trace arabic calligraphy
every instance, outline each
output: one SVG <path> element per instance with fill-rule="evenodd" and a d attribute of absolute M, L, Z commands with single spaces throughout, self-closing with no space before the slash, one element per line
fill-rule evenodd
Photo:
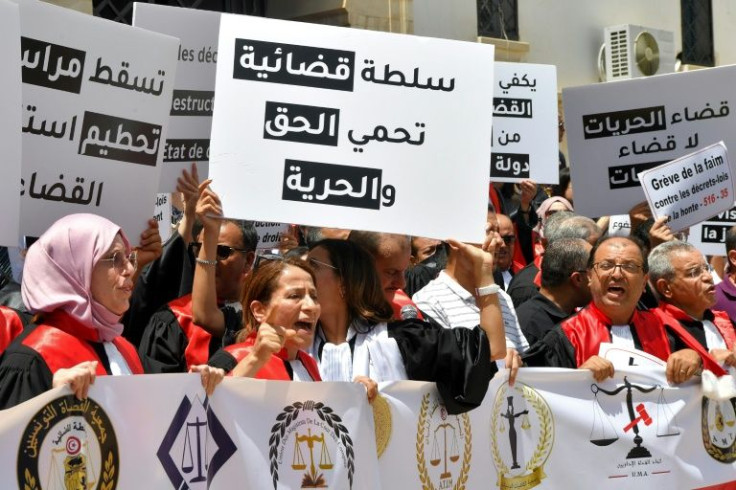
<path fill-rule="evenodd" d="M 392 69 L 389 63 L 384 65 L 383 74 L 377 76 L 375 64 L 374 60 L 365 59 L 364 62 L 366 66 L 361 71 L 361 76 L 364 81 L 380 84 L 432 90 L 436 90 L 448 92 L 453 91 L 455 87 L 455 78 L 450 78 L 446 86 L 444 77 L 439 78 L 435 84 L 432 77 L 428 77 L 424 80 L 421 79 L 419 66 L 412 69 L 412 74 L 408 76 L 398 69 Z"/>
<path fill-rule="evenodd" d="M 165 71 L 158 70 L 156 75 L 162 78 L 158 81 L 155 76 L 151 76 L 149 81 L 145 76 L 139 78 L 138 74 L 134 76 L 131 81 L 129 70 L 130 70 L 130 63 L 126 61 L 121 62 L 121 66 L 116 75 L 113 72 L 113 68 L 102 63 L 102 58 L 98 57 L 96 64 L 94 75 L 90 76 L 89 80 L 98 83 L 133 91 L 147 93 L 158 97 L 163 92 Z"/>
<path fill-rule="evenodd" d="M 667 130 L 665 106 L 656 106 L 615 112 L 583 115 L 584 138 L 589 139 L 665 130 Z"/>
<path fill-rule="evenodd" d="M 269 139 L 334 146 L 338 144 L 339 117 L 340 109 L 267 101 L 266 106 L 263 137 Z"/>
<path fill-rule="evenodd" d="M 353 71 L 355 52 L 346 51 L 236 38 L 233 75 L 234 79 L 269 82 L 347 91 L 353 91 Z"/>
<path fill-rule="evenodd" d="M 78 154 L 145 165 L 155 166 L 159 147 L 159 142 L 161 135 L 161 126 L 87 111 L 84 116 Z"/>
<path fill-rule="evenodd" d="M 499 86 L 503 91 L 504 94 L 507 94 L 509 90 L 513 87 L 526 88 L 530 88 L 532 92 L 536 91 L 536 79 L 529 81 L 526 73 L 520 79 L 517 74 L 518 73 L 514 73 L 512 78 L 509 82 L 499 81 Z"/>
<path fill-rule="evenodd" d="M 498 177 L 528 178 L 530 174 L 530 167 L 529 162 L 530 158 L 528 154 L 493 153 L 491 157 L 491 178 Z"/>
<path fill-rule="evenodd" d="M 393 185 L 382 185 L 382 170 L 378 169 L 291 160 L 285 160 L 284 179 L 282 199 L 292 201 L 317 203 L 377 210 L 382 206 L 391 207 L 395 203 L 396 191 Z"/>
<path fill-rule="evenodd" d="M 532 99 L 506 98 L 500 98 L 494 97 L 493 102 L 494 106 L 493 113 L 494 117 L 504 117 L 533 118 Z"/>
<path fill-rule="evenodd" d="M 641 186 L 637 175 L 640 173 L 651 168 L 658 166 L 669 161 L 669 160 L 652 162 L 610 167 L 608 169 L 609 185 L 610 189 L 616 189 Z"/>
<path fill-rule="evenodd" d="M 36 184 L 37 176 L 37 172 L 32 173 L 28 190 L 28 197 L 35 199 L 41 199 L 51 201 L 60 201 L 74 204 L 89 205 L 92 201 L 96 194 L 95 206 L 100 207 L 103 186 L 104 182 L 100 182 L 98 186 L 95 180 L 90 182 L 88 191 L 85 196 L 85 177 L 77 177 L 75 180 L 76 184 L 72 187 L 71 191 L 67 196 L 67 189 L 63 182 L 64 178 L 64 174 L 59 174 L 59 181 L 51 185 L 44 184 L 37 189 Z M 21 179 L 21 196 L 25 196 L 25 179 Z"/>
<path fill-rule="evenodd" d="M 86 52 L 56 44 L 21 36 L 21 50 L 22 82 L 79 94 L 80 93 Z"/>
<path fill-rule="evenodd" d="M 506 132 L 507 131 L 502 130 L 500 135 L 497 139 L 498 144 L 502 146 L 506 146 L 511 143 L 517 143 L 521 142 L 521 136 L 519 133 L 515 133 L 511 134 Z"/>
<path fill-rule="evenodd" d="M 70 121 L 53 121 L 47 126 L 48 120 L 44 118 L 38 126 L 35 125 L 37 107 L 33 105 L 26 105 L 24 111 L 29 113 L 22 129 L 22 133 L 28 133 L 47 137 L 51 137 L 59 139 L 64 138 L 67 134 L 67 127 L 69 128 L 68 135 L 70 141 L 73 141 L 74 138 L 77 116 L 73 116 Z"/>
<path fill-rule="evenodd" d="M 361 146 L 373 141 L 379 142 L 402 143 L 407 143 L 411 145 L 421 145 L 424 143 L 425 131 L 425 123 L 416 122 L 414 125 L 419 132 L 414 140 L 409 131 L 400 127 L 394 129 L 390 134 L 388 129 L 382 125 L 377 125 L 371 133 L 365 134 L 356 137 L 353 130 L 348 131 L 348 139 L 355 145 Z M 363 153 L 363 148 L 354 148 L 355 152 Z"/>
<path fill-rule="evenodd" d="M 678 112 L 673 112 L 671 119 L 671 124 L 673 125 L 682 122 L 684 116 L 684 120 L 691 121 L 706 120 L 706 119 L 726 117 L 731 113 L 728 105 L 728 101 L 721 101 L 717 112 L 712 108 L 710 103 L 706 103 L 704 108 L 699 111 L 694 109 L 692 110 L 687 106 L 682 113 Z"/>

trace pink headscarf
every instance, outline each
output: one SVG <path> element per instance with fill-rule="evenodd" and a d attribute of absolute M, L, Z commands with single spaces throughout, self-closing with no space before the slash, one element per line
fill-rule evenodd
<path fill-rule="evenodd" d="M 130 251 L 130 243 L 120 227 L 105 218 L 91 214 L 73 214 L 64 217 L 55 222 L 29 249 L 25 259 L 21 289 L 23 302 L 32 313 L 62 310 L 70 314 L 87 326 L 98 331 L 100 341 L 109 341 L 122 334 L 123 326 L 119 322 L 120 316 L 112 312 L 92 298 L 91 285 L 93 267 L 111 247 L 116 235 L 120 234 L 125 244 L 126 251 Z"/>
<path fill-rule="evenodd" d="M 573 206 L 566 198 L 559 196 L 553 196 L 542 202 L 536 212 L 539 219 L 538 224 L 535 229 L 543 238 L 543 229 L 547 219 L 547 214 L 552 205 L 556 203 L 560 203 L 564 205 L 567 211 L 573 211 Z"/>

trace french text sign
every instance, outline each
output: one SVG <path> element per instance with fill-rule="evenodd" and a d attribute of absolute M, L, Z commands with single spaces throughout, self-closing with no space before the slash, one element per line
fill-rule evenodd
<path fill-rule="evenodd" d="M 673 231 L 679 231 L 709 218 L 715 214 L 728 210 L 733 206 L 736 193 L 736 185 L 725 145 L 720 142 L 662 165 L 638 174 L 638 178 L 641 183 L 654 217 L 666 216 L 670 217 L 668 224 Z"/>
<path fill-rule="evenodd" d="M 709 218 L 702 222 L 691 227 L 688 239 L 688 241 L 697 247 L 705 255 L 726 256 L 726 235 L 729 229 L 736 225 L 736 207 L 732 207 Z"/>
<path fill-rule="evenodd" d="M 486 211 L 492 114 L 484 102 L 492 100 L 493 50 L 484 45 L 230 15 L 221 16 L 217 74 L 217 102 L 213 118 L 210 174 L 214 190 L 221 195 L 225 214 L 229 217 L 352 229 L 360 229 L 436 237 L 448 237 L 477 242 L 482 238 Z"/>
<path fill-rule="evenodd" d="M 159 192 L 173 192 L 176 187 L 176 181 L 184 169 L 189 170 L 191 163 L 196 162 L 200 180 L 207 178 L 210 147 L 210 136 L 214 103 L 215 77 L 220 14 L 215 12 L 135 2 L 132 22 L 134 26 L 180 38 L 176 76 L 170 110 L 170 116 L 159 185 Z"/>
<path fill-rule="evenodd" d="M 60 217 L 72 213 L 88 212 L 104 216 L 121 226 L 134 242 L 147 225 L 158 184 L 159 164 L 163 152 L 176 66 L 177 39 L 123 25 L 40 2 L 21 2 L 20 6 L 21 26 L 20 44 L 23 85 L 22 124 L 23 158 L 21 198 L 21 233 L 37 237 Z"/>
<path fill-rule="evenodd" d="M 731 112 L 736 102 L 736 86 L 732 83 L 736 73 L 736 65 L 716 68 L 563 89 L 563 99 L 576 211 L 589 216 L 597 216 L 626 213 L 645 198 L 638 180 L 639 173 L 720 141 L 731 147 L 736 143 L 736 116 Z"/>

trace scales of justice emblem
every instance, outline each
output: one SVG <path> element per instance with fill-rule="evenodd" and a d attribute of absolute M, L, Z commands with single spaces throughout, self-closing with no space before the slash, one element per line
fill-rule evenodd
<path fill-rule="evenodd" d="M 291 467 L 295 470 L 304 470 L 307 468 L 301 448 L 303 443 L 308 448 L 310 462 L 309 469 L 303 476 L 301 488 L 326 488 L 327 484 L 322 473 L 317 473 L 317 467 L 315 466 L 314 453 L 315 445 L 319 444 L 319 459 L 318 466 L 320 470 L 331 470 L 334 466 L 330 457 L 328 448 L 323 431 L 318 435 L 312 435 L 311 428 L 307 428 L 307 433 L 302 435 L 297 430 L 294 440 L 294 450 Z"/>
<path fill-rule="evenodd" d="M 501 385 L 495 395 L 491 419 L 491 436 L 493 461 L 498 473 L 498 486 L 502 489 L 530 489 L 540 484 L 545 475 L 544 466 L 551 452 L 554 441 L 554 424 L 550 408 L 540 394 L 529 386 L 517 381 L 514 387 L 509 387 L 507 381 Z"/>
<path fill-rule="evenodd" d="M 656 422 L 656 437 L 671 437 L 680 435 L 675 418 L 664 396 L 664 389 L 661 385 L 643 386 L 631 383 L 625 375 L 623 385 L 611 390 L 604 389 L 594 382 L 590 387 L 594 395 L 594 411 L 593 424 L 590 435 L 590 443 L 602 447 L 611 445 L 618 441 L 619 436 L 611 416 L 605 413 L 598 396 L 602 394 L 614 397 L 625 390 L 626 407 L 629 420 L 621 429 L 625 435 L 630 432 L 634 434 L 633 440 L 634 446 L 627 454 L 626 459 L 648 458 L 652 456 L 650 452 L 644 445 L 643 430 L 640 426 L 647 427 Z M 644 394 L 652 393 L 657 389 L 661 390 L 656 405 L 656 419 L 651 416 L 650 412 L 642 402 L 635 404 L 634 391 Z"/>
<path fill-rule="evenodd" d="M 703 443 L 707 453 L 717 461 L 728 464 L 736 461 L 736 397 L 728 400 L 716 400 L 703 397 L 702 402 L 702 409 L 701 422 Z"/>

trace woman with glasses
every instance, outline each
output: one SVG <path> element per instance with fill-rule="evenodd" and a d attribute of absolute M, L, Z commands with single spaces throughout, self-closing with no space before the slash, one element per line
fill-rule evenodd
<path fill-rule="evenodd" d="M 134 347 L 121 336 L 123 328 L 119 318 L 128 310 L 137 266 L 137 257 L 123 231 L 107 219 L 91 214 L 73 214 L 60 219 L 49 228 L 28 251 L 25 261 L 22 288 L 23 301 L 34 317 L 35 325 L 25 330 L 5 352 L 0 363 L 0 410 L 18 404 L 54 387 L 68 385 L 78 398 L 85 398 L 90 385 L 98 375 L 126 375 L 146 372 L 147 362 L 139 357 Z M 201 373 L 203 385 L 209 393 L 225 373 L 207 366 L 195 366 L 193 370 Z"/>
<path fill-rule="evenodd" d="M 415 319 L 391 321 L 392 309 L 383 294 L 371 255 L 357 244 L 343 240 L 326 239 L 312 245 L 308 259 L 314 269 L 321 308 L 319 323 L 310 353 L 318 360 L 322 379 L 326 381 L 352 381 L 357 377 L 367 377 L 377 382 L 408 379 L 435 382 L 449 412 L 458 413 L 472 409 L 482 402 L 490 380 L 497 368 L 491 360 L 504 359 L 507 353 L 500 307 L 496 295 L 498 286 L 493 283 L 493 254 L 480 248 L 450 240 L 449 245 L 458 250 L 467 269 L 473 271 L 478 293 L 477 300 L 481 311 L 480 325 L 474 328 L 445 329 L 434 322 Z M 516 370 L 520 358 L 516 352 L 508 362 Z M 497 234 L 488 237 L 487 250 L 498 241 Z"/>

